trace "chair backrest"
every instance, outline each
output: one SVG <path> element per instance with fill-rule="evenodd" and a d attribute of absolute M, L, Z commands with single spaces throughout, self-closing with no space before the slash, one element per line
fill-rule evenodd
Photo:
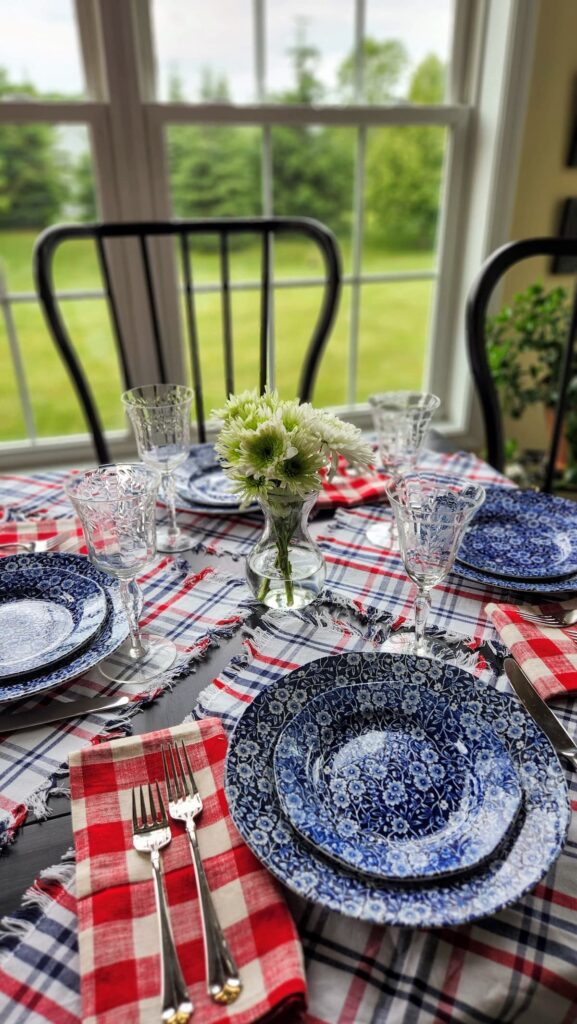
<path fill-rule="evenodd" d="M 553 258 L 559 269 L 577 269 L 577 238 L 535 237 L 506 244 L 494 252 L 483 265 L 469 292 L 466 313 L 466 330 L 469 360 L 482 411 L 486 436 L 488 462 L 501 472 L 505 466 L 505 447 L 503 417 L 496 386 L 491 372 L 487 350 L 486 333 L 487 310 L 493 291 L 505 273 L 514 265 L 532 257 L 544 256 Z M 577 326 L 577 292 L 574 293 L 567 337 L 563 339 L 564 347 L 557 390 L 558 398 L 552 432 L 548 441 L 542 490 L 548 492 L 552 490 L 556 463 L 561 439 L 568 392 L 573 370 L 572 364 Z"/>
<path fill-rule="evenodd" d="M 260 271 L 259 377 L 257 384 L 262 393 L 268 381 L 270 332 L 273 316 L 272 294 L 274 286 L 272 267 L 274 238 L 299 236 L 314 242 L 322 258 L 322 296 L 317 318 L 312 328 L 300 375 L 297 396 L 301 401 L 310 400 L 319 363 L 337 313 L 341 284 L 341 259 L 336 239 L 327 227 L 310 218 L 264 217 L 233 219 L 229 218 L 139 222 L 62 225 L 47 229 L 37 240 L 34 251 L 34 271 L 38 295 L 48 326 L 71 377 L 93 438 L 99 463 L 110 462 L 110 457 L 100 417 L 93 394 L 61 313 L 59 298 L 54 287 L 53 267 L 55 252 L 63 242 L 88 238 L 94 241 L 125 388 L 151 381 L 135 380 L 119 309 L 120 288 L 105 243 L 112 239 L 135 239 L 149 312 L 159 383 L 167 383 L 166 350 L 162 341 L 159 288 L 155 283 L 155 271 L 158 261 L 151 249 L 152 239 L 174 239 L 178 244 L 185 304 L 185 320 L 195 401 L 198 437 L 202 443 L 206 438 L 201 360 L 190 242 L 192 236 L 215 238 L 218 251 L 219 281 L 226 394 L 234 393 L 233 326 L 231 291 L 235 288 L 230 271 L 230 239 L 246 236 L 259 240 L 261 248 Z"/>

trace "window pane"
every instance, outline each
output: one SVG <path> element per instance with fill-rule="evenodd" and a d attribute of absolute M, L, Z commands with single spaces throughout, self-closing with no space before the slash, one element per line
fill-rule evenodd
<path fill-rule="evenodd" d="M 167 131 L 167 143 L 172 206 L 176 217 L 254 216 L 262 213 L 260 175 L 261 171 L 261 157 L 260 130 L 252 127 L 208 126 L 170 126 Z"/>
<path fill-rule="evenodd" d="M 384 103 L 402 99 L 417 103 L 441 103 L 444 97 L 453 25 L 453 0 L 405 0 L 401 3 L 382 0 L 367 0 L 367 12 L 364 49 L 363 100 L 368 103 Z"/>
<path fill-rule="evenodd" d="M 86 94 L 81 62 L 79 40 L 76 26 L 73 0 L 26 0 L 22 3 L 11 0 L 0 0 L 0 97 L 6 100 L 20 98 L 23 94 L 51 98 L 80 99 Z"/>
<path fill-rule="evenodd" d="M 214 0 L 208 5 L 200 0 L 152 0 L 152 15 L 158 78 L 157 91 L 160 102 L 186 100 L 195 102 L 229 100 L 233 102 L 250 102 L 255 100 L 255 83 L 252 16 L 253 6 L 251 0 Z"/>
<path fill-rule="evenodd" d="M 273 175 L 273 207 L 275 215 L 312 217 L 322 222 L 334 232 L 341 247 L 345 269 L 349 269 L 352 219 L 353 188 L 356 130 L 351 128 L 330 128 L 313 126 L 291 127 L 279 126 L 272 129 Z M 306 267 L 300 271 L 306 274 Z"/>
<path fill-rule="evenodd" d="M 366 284 L 361 287 L 361 297 L 356 402 L 365 402 L 370 394 L 380 391 L 399 389 L 418 389 L 422 386 L 424 361 L 434 283 L 429 281 Z"/>
<path fill-rule="evenodd" d="M 438 126 L 399 126 L 371 129 L 367 134 L 364 198 L 364 237 L 363 268 L 364 272 L 382 270 L 414 270 L 429 269 L 433 266 L 441 197 L 441 184 L 448 130 Z"/>
<path fill-rule="evenodd" d="M 266 80 L 267 99 L 284 103 L 339 102 L 342 94 L 340 82 L 341 69 L 352 53 L 354 42 L 354 4 L 349 0 L 334 0 L 330 3 L 319 0 L 285 0 L 283 3 L 271 3 L 267 4 L 266 25 L 267 65 Z"/>
<path fill-rule="evenodd" d="M 71 382 L 61 361 L 37 303 L 33 279 L 32 256 L 34 243 L 40 232 L 49 225 L 67 220 L 93 220 L 97 214 L 88 132 L 85 126 L 60 126 L 45 124 L 1 124 L 0 129 L 0 173 L 4 186 L 0 208 L 0 273 L 9 296 L 18 293 L 19 299 L 11 308 L 39 436 L 56 436 L 62 433 L 85 433 L 86 429 Z M 116 380 L 117 367 L 103 304 L 79 298 L 64 304 L 63 312 L 73 340 L 81 353 L 89 354 L 86 373 L 96 389 L 98 399 L 111 393 L 111 379 Z M 73 252 L 65 247 L 57 252 L 54 265 L 55 286 L 59 290 L 91 290 L 99 285 L 96 257 L 90 242 L 81 242 Z M 0 365 L 7 371 L 2 373 L 2 403 L 7 412 L 0 423 L 0 442 L 26 436 L 4 322 L 1 316 Z M 107 425 L 121 425 L 123 419 L 105 407 L 104 418 Z M 10 173 L 3 178 L 2 169 L 10 167 Z"/>

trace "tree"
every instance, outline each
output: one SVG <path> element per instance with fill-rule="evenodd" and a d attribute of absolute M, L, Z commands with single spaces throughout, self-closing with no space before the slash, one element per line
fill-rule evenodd
<path fill-rule="evenodd" d="M 335 231 L 348 225 L 352 203 L 352 179 L 353 155 L 349 132 L 345 129 L 301 125 L 296 127 L 277 126 L 272 131 L 274 207 L 276 213 L 286 216 L 310 216 L 325 222 Z M 275 97 L 280 103 L 314 104 L 321 101 L 327 91 L 317 76 L 320 53 L 306 42 L 304 22 L 298 22 L 295 44 L 288 51 L 293 61 L 295 87 Z"/>
<path fill-rule="evenodd" d="M 29 124 L 9 125 L 0 125 L 0 227 L 44 227 L 58 218 L 67 191 L 62 169 L 62 159 L 57 150 L 57 128 L 46 124 Z M 0 68 L 0 103 L 3 96 L 12 98 L 16 95 L 30 97 L 40 95 L 32 85 L 11 83 L 5 70 Z"/>
<path fill-rule="evenodd" d="M 395 97 L 395 90 L 401 76 L 408 66 L 408 53 L 403 43 L 397 40 L 385 40 L 380 42 L 368 37 L 363 43 L 362 52 L 363 66 L 362 87 L 361 94 L 358 98 L 359 102 L 370 104 L 383 104 Z M 337 76 L 339 89 L 343 103 L 355 102 L 355 81 L 356 55 L 354 50 L 340 66 Z"/>
<path fill-rule="evenodd" d="M 401 247 L 427 249 L 434 245 L 437 225 L 446 130 L 440 126 L 404 126 L 387 128 L 371 134 L 367 151 L 366 178 L 366 224 L 367 236 L 392 248 Z M 412 74 L 408 92 L 409 100 L 416 103 L 442 102 L 444 83 L 444 68 L 438 57 L 429 54 Z"/>

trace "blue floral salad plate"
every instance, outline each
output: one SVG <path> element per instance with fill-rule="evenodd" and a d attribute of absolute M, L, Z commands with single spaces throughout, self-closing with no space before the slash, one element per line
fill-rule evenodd
<path fill-rule="evenodd" d="M 493 686 L 458 667 L 438 661 L 385 653 L 351 653 L 322 658 L 267 684 L 246 709 L 232 734 L 226 763 L 225 788 L 233 821 L 251 850 L 279 880 L 302 897 L 350 917 L 381 924 L 415 927 L 457 926 L 493 914 L 516 901 L 535 886 L 558 857 L 567 835 L 570 813 L 564 772 L 549 741 L 515 699 L 498 692 Z M 434 695 L 454 711 L 460 711 L 462 725 L 484 723 L 500 740 L 513 763 L 522 792 L 522 806 L 505 839 L 489 859 L 467 873 L 418 881 L 378 880 L 326 857 L 297 833 L 284 813 L 276 790 L 272 754 L 283 728 L 314 698 L 336 687 L 384 683 L 418 704 L 421 692 Z"/>
<path fill-rule="evenodd" d="M 85 557 L 73 554 L 54 552 L 41 553 L 15 555 L 3 558 L 0 564 L 0 578 L 5 586 L 10 586 L 10 578 L 33 569 L 45 569 L 54 572 L 76 574 L 87 580 L 95 582 L 105 594 L 106 610 L 102 624 L 90 641 L 64 660 L 10 680 L 0 681 L 0 704 L 25 699 L 54 688 L 79 676 L 112 654 L 128 635 L 128 623 L 121 603 L 119 582 L 93 566 Z"/>
<path fill-rule="evenodd" d="M 566 579 L 577 574 L 577 508 L 574 502 L 552 495 L 497 486 L 486 487 L 486 500 L 473 519 L 459 549 L 455 568 L 458 572 L 462 568 L 489 575 L 508 583 L 515 582 L 545 584 L 550 582 L 567 586 Z"/>
<path fill-rule="evenodd" d="M 210 444 L 192 445 L 186 461 L 176 468 L 174 475 L 177 494 L 196 510 L 222 513 L 240 510 L 239 496 L 233 491 L 232 484 L 224 472 L 214 446 Z M 249 508 L 252 512 L 258 505 L 254 504 Z"/>
<path fill-rule="evenodd" d="M 456 710 L 427 689 L 410 684 L 392 688 L 386 681 L 334 688 L 312 699 L 283 729 L 274 752 L 273 769 L 280 806 L 296 831 L 325 854 L 359 871 L 387 879 L 435 877 L 467 870 L 489 857 L 504 838 L 521 806 L 521 789 L 513 763 L 500 740 L 478 716 Z"/>
<path fill-rule="evenodd" d="M 0 572 L 0 680 L 28 673 L 65 659 L 88 642 L 101 627 L 107 612 L 106 598 L 102 587 L 95 580 L 58 568 L 51 563 L 27 569 Z"/>

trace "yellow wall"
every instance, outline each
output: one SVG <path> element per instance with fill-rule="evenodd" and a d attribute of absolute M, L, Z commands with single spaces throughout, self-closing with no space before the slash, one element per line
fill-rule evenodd
<path fill-rule="evenodd" d="M 519 168 L 518 182 L 510 233 L 511 240 L 538 235 L 553 235 L 559 231 L 562 207 L 565 199 L 577 196 L 577 167 L 566 166 L 571 139 L 577 120 L 577 0 L 541 0 L 533 67 Z M 509 274 L 504 299 L 538 279 L 552 285 L 566 285 L 570 290 L 575 284 L 573 276 L 547 275 L 548 260 L 529 260 Z M 537 412 L 512 429 L 529 448 L 543 446 L 543 417 Z"/>

